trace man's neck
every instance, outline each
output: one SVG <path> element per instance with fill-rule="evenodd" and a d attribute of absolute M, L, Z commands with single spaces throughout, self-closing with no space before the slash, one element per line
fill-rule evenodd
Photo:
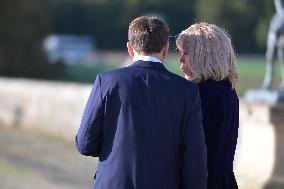
<path fill-rule="evenodd" d="M 157 62 L 161 63 L 163 62 L 159 59 L 153 56 L 143 55 L 137 55 L 133 57 L 133 61 L 135 62 L 140 60 L 145 61 Z"/>
<path fill-rule="evenodd" d="M 134 60 L 141 59 L 145 60 L 149 59 L 156 60 L 155 62 L 159 62 L 163 63 L 164 62 L 164 58 L 161 53 L 153 53 L 149 54 L 143 53 L 134 53 L 134 57 L 133 58 Z"/>

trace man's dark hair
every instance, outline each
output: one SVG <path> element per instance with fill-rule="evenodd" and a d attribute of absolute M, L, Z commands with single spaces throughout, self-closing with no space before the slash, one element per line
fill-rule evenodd
<path fill-rule="evenodd" d="M 156 17 L 150 16 L 141 16 L 132 21 L 129 26 L 128 35 L 128 39 L 135 51 L 139 52 L 150 53 L 157 53 L 161 51 L 163 47 L 167 44 L 169 35 L 169 29 L 167 25 L 161 20 Z"/>

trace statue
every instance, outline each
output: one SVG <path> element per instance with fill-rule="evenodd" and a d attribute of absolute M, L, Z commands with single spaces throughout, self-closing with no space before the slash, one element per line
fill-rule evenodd
<path fill-rule="evenodd" d="M 274 0 L 276 11 L 271 21 L 269 30 L 267 38 L 266 63 L 266 71 L 264 80 L 262 84 L 261 89 L 257 90 L 248 90 L 245 94 L 245 100 L 248 102 L 256 102 L 272 104 L 280 104 L 278 103 L 284 104 L 284 8 L 282 4 L 281 0 Z M 277 55 L 281 70 L 281 81 L 280 85 L 276 91 L 272 91 L 272 84 L 273 78 L 275 74 L 274 72 L 275 62 L 276 55 Z"/>
<path fill-rule="evenodd" d="M 279 87 L 280 91 L 284 90 L 284 8 L 283 8 L 281 0 L 274 0 L 275 8 L 276 8 L 276 12 L 271 21 L 267 39 L 266 61 L 266 72 L 264 80 L 262 85 L 262 89 L 271 90 L 272 90 L 272 83 L 274 75 L 275 59 L 276 53 L 280 64 L 281 70 L 281 83 Z"/>

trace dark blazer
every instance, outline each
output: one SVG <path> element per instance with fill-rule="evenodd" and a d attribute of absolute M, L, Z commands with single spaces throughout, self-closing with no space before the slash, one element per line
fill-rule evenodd
<path fill-rule="evenodd" d="M 137 61 L 129 67 L 118 69 L 98 75 L 95 82 L 83 115 L 81 123 L 76 139 L 77 148 L 80 153 L 87 156 L 99 157 L 94 188 L 99 189 L 205 189 L 207 176 L 206 163 L 206 150 L 205 139 L 202 124 L 202 116 L 198 86 L 168 71 L 161 63 Z"/>
<path fill-rule="evenodd" d="M 232 90 L 230 81 L 227 79 L 220 81 L 209 80 L 198 84 L 202 103 L 203 123 L 206 140 L 208 159 L 208 189 L 236 189 L 238 188 L 233 171 L 233 164 L 235 151 L 237 142 L 239 123 L 239 101 L 235 90 Z"/>

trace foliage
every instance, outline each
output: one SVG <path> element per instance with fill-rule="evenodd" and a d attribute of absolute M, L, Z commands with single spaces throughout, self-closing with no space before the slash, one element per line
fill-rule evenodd
<path fill-rule="evenodd" d="M 176 1 L 166 0 L 162 1 L 156 0 L 97 0 L 62 0 L 58 1 L 54 0 L 50 4 L 50 15 L 52 15 L 53 31 L 55 33 L 69 33 L 81 35 L 85 34 L 94 36 L 96 40 L 99 49 L 124 49 L 127 41 L 127 29 L 130 21 L 136 17 L 143 15 L 158 15 L 162 18 L 169 24 L 171 31 L 170 31 L 172 35 L 176 35 L 183 29 L 193 22 L 194 14 L 193 5 L 195 0 L 182 0 Z"/>
<path fill-rule="evenodd" d="M 230 0 L 232 1 L 224 0 L 214 0 L 210 1 L 204 0 L 199 0 L 197 4 L 197 16 L 198 20 L 204 21 L 203 20 L 215 23 L 223 27 L 228 30 L 232 37 L 235 47 L 239 53 L 248 53 L 263 52 L 265 46 L 266 40 L 266 36 L 270 20 L 274 11 L 273 1 L 269 0 Z"/>
<path fill-rule="evenodd" d="M 56 66 L 53 66 L 51 70 L 48 69 L 48 65 L 44 60 L 42 49 L 42 41 L 49 31 L 49 20 L 44 8 L 45 3 L 41 0 L 29 0 L 29 4 L 24 0 L 10 0 L 8 1 L 0 1 L 0 10 L 1 14 L 0 21 L 0 74 L 6 76 L 29 77 L 42 77 L 45 75 L 49 75 L 49 72 L 54 70 Z"/>
<path fill-rule="evenodd" d="M 272 0 L 184 0 L 74 0 L 12 0 L 6 1 L 2 0 L 0 4 L 1 17 L 0 18 L 0 75 L 24 77 L 44 77 L 53 72 L 53 75 L 62 74 L 64 70 L 64 65 L 48 66 L 44 58 L 42 51 L 42 41 L 50 33 L 61 34 L 90 35 L 95 38 L 98 50 L 115 49 L 126 50 L 127 34 L 127 30 L 129 22 L 136 17 L 143 15 L 157 15 L 166 21 L 170 28 L 170 34 L 174 36 L 195 22 L 206 21 L 217 24 L 226 29 L 231 36 L 237 53 L 264 53 L 266 45 L 266 38 L 269 25 L 271 18 L 275 11 L 274 5 Z M 174 37 L 173 37 L 171 42 L 174 47 Z"/>
<path fill-rule="evenodd" d="M 153 14 L 158 15 L 166 21 L 170 27 L 171 35 L 175 36 L 194 22 L 206 21 L 217 24 L 226 29 L 231 35 L 237 51 L 241 53 L 250 53 L 263 52 L 265 48 L 267 31 L 271 17 L 275 11 L 273 1 L 269 0 L 189 0 L 178 0 L 174 1 L 170 0 L 94 0 L 50 0 L 50 9 L 53 26 L 53 32 L 58 33 L 68 33 L 93 35 L 97 40 L 97 45 L 99 49 L 120 49 L 125 48 L 125 44 L 127 40 L 127 28 L 130 21 L 134 18 L 141 15 Z"/>

